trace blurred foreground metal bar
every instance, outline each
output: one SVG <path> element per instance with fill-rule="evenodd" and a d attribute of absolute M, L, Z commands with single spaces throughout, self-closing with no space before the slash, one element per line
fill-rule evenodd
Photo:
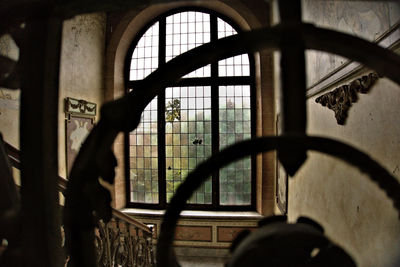
<path fill-rule="evenodd" d="M 174 85 L 184 75 L 196 69 L 218 60 L 249 52 L 254 52 L 265 49 L 278 50 L 283 37 L 295 31 L 303 37 L 305 48 L 333 53 L 357 61 L 400 84 L 400 56 L 375 44 L 353 36 L 331 30 L 318 28 L 308 24 L 303 24 L 298 26 L 284 25 L 241 33 L 236 35 L 220 39 L 214 42 L 203 45 L 174 58 L 151 74 L 136 88 L 125 97 L 104 105 L 102 109 L 102 117 L 108 122 L 110 127 L 119 131 L 126 130 L 130 131 L 134 129 L 139 121 L 141 112 L 148 103 L 166 87 Z"/>
<path fill-rule="evenodd" d="M 140 88 L 126 97 L 104 106 L 101 120 L 80 152 L 73 169 L 67 191 L 67 211 L 66 222 L 69 226 L 67 235 L 76 253 L 82 257 L 75 257 L 75 266 L 95 266 L 94 232 L 93 210 L 97 216 L 109 220 L 112 213 L 109 204 L 109 196 L 96 181 L 100 175 L 113 183 L 115 162 L 110 148 L 118 132 L 135 129 L 139 121 L 140 115 L 147 103 L 167 86 L 175 83 L 184 75 L 211 62 L 232 56 L 268 48 L 279 49 L 284 39 L 295 33 L 302 38 L 305 48 L 334 53 L 360 62 L 400 84 L 400 57 L 389 51 L 361 39 L 333 31 L 316 28 L 310 25 L 296 23 L 279 25 L 273 28 L 244 33 L 226 38 L 201 46 L 170 61 L 148 77 Z M 4 4 L 1 14 L 4 22 L 0 28 L 0 33 L 6 33 L 10 27 L 22 22 L 26 23 L 23 38 L 16 40 L 21 50 L 19 65 L 21 90 L 21 111 L 22 189 L 22 220 L 32 222 L 22 230 L 23 255 L 22 266 L 60 266 L 60 239 L 58 209 L 57 177 L 58 155 L 57 150 L 58 76 L 62 19 L 86 12 L 95 11 L 114 10 L 136 6 L 141 3 L 123 0 L 114 1 L 103 0 L 94 5 L 91 1 L 71 1 L 57 7 L 58 18 L 52 17 L 47 13 L 55 4 L 48 1 L 36 1 L 32 4 L 17 1 Z M 307 147 L 297 146 L 299 152 Z M 29 14 L 41 14 L 33 17 Z M 30 10 L 29 6 L 36 7 Z"/>
<path fill-rule="evenodd" d="M 284 36 L 289 36 L 294 31 L 303 37 L 305 48 L 331 52 L 360 62 L 400 84 L 400 57 L 389 51 L 359 38 L 329 30 L 317 28 L 307 24 L 299 25 L 279 25 L 275 27 L 242 33 L 200 46 L 173 59 L 152 73 L 134 90 L 122 98 L 104 105 L 101 111 L 101 119 L 87 138 L 80 151 L 73 166 L 67 188 L 65 210 L 66 239 L 71 251 L 72 266 L 95 266 L 95 251 L 93 245 L 94 236 L 93 232 L 94 224 L 93 211 L 96 216 L 107 221 L 111 218 L 111 210 L 109 206 L 111 199 L 107 190 L 101 187 L 97 180 L 99 176 L 105 177 L 112 184 L 114 177 L 113 170 L 116 162 L 110 148 L 119 131 L 133 131 L 138 125 L 142 111 L 155 96 L 178 81 L 184 75 L 198 68 L 218 60 L 244 53 L 253 52 L 263 49 L 270 49 L 277 50 Z M 294 147 L 301 151 L 307 148 L 300 146 Z M 163 252 L 168 251 L 163 247 Z"/>
<path fill-rule="evenodd" d="M 20 129 L 21 165 L 21 221 L 26 222 L 21 230 L 21 239 L 22 249 L 21 266 L 62 266 L 61 251 L 59 198 L 57 189 L 58 165 L 58 110 L 59 62 L 61 42 L 62 20 L 54 17 L 44 11 L 43 16 L 26 21 L 25 36 L 20 48 L 21 94 Z"/>
<path fill-rule="evenodd" d="M 305 51 L 304 42 L 301 34 L 294 30 L 289 34 L 283 36 L 281 42 L 281 57 L 280 61 L 281 69 L 281 84 L 282 100 L 281 107 L 283 118 L 283 134 L 305 134 L 307 122 L 306 105 L 306 90 Z M 302 13 L 300 0 L 279 0 L 279 11 L 282 25 L 293 25 L 295 28 L 301 26 L 301 15 Z M 292 176 L 304 162 L 307 158 L 305 151 L 298 151 L 292 152 L 278 151 L 278 157 L 288 174 Z"/>

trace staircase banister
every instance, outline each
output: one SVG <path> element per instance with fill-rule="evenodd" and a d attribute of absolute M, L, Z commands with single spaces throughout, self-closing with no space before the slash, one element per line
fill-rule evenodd
<path fill-rule="evenodd" d="M 152 232 L 148 226 L 140 222 L 120 211 L 115 209 L 114 208 L 112 212 L 114 217 L 120 219 L 118 220 L 124 221 L 130 224 L 147 233 L 151 234 Z"/>
<path fill-rule="evenodd" d="M 126 222 L 145 232 L 149 234 L 152 234 L 152 230 L 146 225 L 138 221 L 122 212 L 118 210 L 113 208 L 112 213 L 113 217 L 117 218 L 122 221 Z M 20 169 L 20 153 L 19 149 L 16 148 L 10 144 L 5 141 L 4 142 L 6 151 L 11 164 L 17 169 Z M 58 182 L 59 190 L 61 191 L 65 189 L 67 185 L 68 180 L 60 176 L 58 176 Z"/>

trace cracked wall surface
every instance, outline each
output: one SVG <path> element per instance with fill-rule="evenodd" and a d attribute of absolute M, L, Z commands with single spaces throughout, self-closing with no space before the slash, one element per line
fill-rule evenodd
<path fill-rule="evenodd" d="M 289 203 L 288 212 L 290 220 L 294 220 L 299 216 L 309 216 L 323 225 L 328 236 L 351 254 L 360 267 L 381 266 L 400 266 L 400 223 L 397 213 L 388 197 L 373 183 L 357 169 L 341 161 L 317 152 L 309 152 L 307 161 L 293 179 L 289 179 Z M 400 87 L 386 78 L 380 78 L 367 94 L 360 94 L 358 100 L 349 111 L 348 118 L 345 125 L 338 125 L 333 111 L 315 103 L 315 99 L 327 91 L 317 94 L 307 100 L 308 117 L 308 134 L 333 138 L 351 145 L 370 155 L 400 180 L 400 119 L 398 115 L 400 100 Z M 357 1 L 312 1 L 304 0 L 303 7 L 306 11 L 303 18 L 319 25 L 354 34 L 372 41 L 396 24 L 399 19 L 400 4 L 395 2 Z M 312 51 L 308 53 L 308 74 L 309 84 L 314 83 L 341 65 L 339 57 Z M 366 69 L 359 71 L 350 78 L 343 80 L 329 88 L 330 91 L 370 72 Z"/>

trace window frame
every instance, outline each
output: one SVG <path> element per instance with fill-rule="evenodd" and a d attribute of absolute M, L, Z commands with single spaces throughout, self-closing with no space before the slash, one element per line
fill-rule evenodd
<path fill-rule="evenodd" d="M 254 54 L 248 54 L 250 71 L 249 76 L 218 76 L 218 61 L 211 63 L 211 70 L 210 77 L 183 78 L 178 82 L 168 87 L 197 86 L 211 86 L 211 102 L 212 154 L 219 152 L 219 86 L 236 85 L 250 85 L 251 138 L 256 137 L 256 118 L 255 59 Z M 165 47 L 166 31 L 166 18 L 171 15 L 183 12 L 193 11 L 206 13 L 210 15 L 210 42 L 218 39 L 217 19 L 219 18 L 230 25 L 238 33 L 243 31 L 232 19 L 216 11 L 206 8 L 194 6 L 186 6 L 173 9 L 163 13 L 154 18 L 138 31 L 130 45 L 125 58 L 124 69 L 125 93 L 143 80 L 130 81 L 129 76 L 130 71 L 131 57 L 139 41 L 149 28 L 155 23 L 159 22 L 159 35 L 158 68 L 166 63 Z M 161 122 L 165 122 L 165 91 L 158 95 L 157 108 L 158 131 L 157 135 L 158 143 L 158 168 L 159 178 L 158 182 L 159 190 L 158 194 L 159 198 L 159 203 L 145 203 L 131 202 L 130 195 L 130 189 L 129 132 L 124 132 L 124 168 L 125 182 L 126 204 L 126 208 L 136 208 L 155 209 L 162 210 L 168 207 L 166 192 L 166 165 L 165 161 L 166 157 L 165 148 L 165 124 L 163 128 Z M 251 194 L 250 205 L 221 205 L 219 197 L 220 193 L 219 182 L 219 171 L 214 172 L 212 176 L 212 204 L 186 204 L 186 209 L 193 210 L 228 211 L 256 211 L 256 155 L 251 155 Z"/>

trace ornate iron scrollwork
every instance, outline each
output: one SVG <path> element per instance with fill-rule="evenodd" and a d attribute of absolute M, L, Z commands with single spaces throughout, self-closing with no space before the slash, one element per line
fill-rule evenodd
<path fill-rule="evenodd" d="M 114 266 L 118 267 L 119 266 L 127 266 L 129 255 L 128 247 L 126 243 L 126 238 L 120 231 L 114 244 L 113 257 Z"/>
<path fill-rule="evenodd" d="M 96 254 L 97 258 L 97 262 L 98 266 L 103 267 L 109 266 L 109 262 L 110 262 L 108 255 L 108 231 L 104 222 L 100 221 L 98 225 L 98 228 L 96 228 L 95 241 Z"/>
<path fill-rule="evenodd" d="M 213 172 L 243 157 L 269 151 L 275 149 L 279 151 L 296 151 L 300 149 L 323 152 L 342 159 L 358 168 L 363 172 L 369 175 L 369 178 L 377 184 L 386 194 L 392 201 L 400 217 L 400 183 L 393 176 L 374 160 L 364 153 L 350 146 L 331 139 L 319 137 L 312 137 L 301 135 L 289 135 L 291 136 L 268 137 L 262 137 L 237 143 L 221 151 L 202 163 L 192 172 L 191 172 L 180 186 L 170 202 L 170 206 L 165 213 L 157 246 L 157 260 L 160 266 L 170 267 L 171 266 L 178 266 L 175 254 L 173 253 L 172 243 L 175 233 L 175 228 L 181 212 L 184 208 L 186 202 L 195 191 L 207 178 Z M 312 265 L 315 266 L 328 266 L 326 265 Z M 303 265 L 290 265 L 293 266 L 305 266 Z"/>
<path fill-rule="evenodd" d="M 266 48 L 277 49 L 294 35 L 299 37 L 293 42 L 299 42 L 297 52 L 302 53 L 303 49 L 312 49 L 334 53 L 360 62 L 400 84 L 400 57 L 381 47 L 356 37 L 302 23 L 294 23 L 288 22 L 274 27 L 245 32 L 203 45 L 174 58 L 144 79 L 138 86 L 124 97 L 104 105 L 101 112 L 101 119 L 84 143 L 72 169 L 66 193 L 65 216 L 66 234 L 74 266 L 78 266 L 82 262 L 92 263 L 91 254 L 93 238 L 90 231 L 92 225 L 82 224 L 82 217 L 87 222 L 93 221 L 93 213 L 108 221 L 111 216 L 110 204 L 111 200 L 110 194 L 97 183 L 99 175 L 114 184 L 114 169 L 116 160 L 111 150 L 112 144 L 119 132 L 134 130 L 139 124 L 142 111 L 153 98 L 167 87 L 175 84 L 182 76 L 209 63 L 244 53 L 256 52 Z M 329 146 L 330 154 L 335 154 L 354 164 L 367 169 L 377 164 L 364 154 L 351 153 L 354 157 L 347 155 L 348 150 L 336 150 L 345 145 L 338 142 L 332 147 L 331 140 L 319 139 L 317 148 L 314 143 L 302 136 L 298 140 L 282 139 L 273 144 L 285 152 L 298 152 Z M 181 196 L 173 199 L 170 206 L 175 208 L 166 212 L 157 251 L 158 255 L 157 262 L 160 266 L 176 266 L 177 264 L 169 241 L 173 239 L 175 222 L 186 202 Z M 378 175 L 372 177 L 394 201 L 396 207 L 400 210 L 399 191 L 399 183 L 383 169 L 379 169 Z M 229 150 L 229 154 L 224 154 L 225 159 L 217 157 L 211 167 L 237 156 L 243 155 L 240 149 L 251 155 L 261 148 L 242 144 L 239 150 Z M 192 191 L 182 187 L 187 181 L 192 188 L 200 185 L 201 179 L 194 180 L 188 178 L 178 189 L 177 193 L 189 198 Z M 304 98 L 292 98 L 293 103 L 300 107 L 300 111 L 296 109 L 296 105 L 285 105 L 289 114 L 298 111 L 305 115 L 306 104 L 300 105 Z M 296 79 L 303 74 L 295 71 L 301 68 L 297 63 L 295 68 L 285 65 L 282 69 L 288 74 L 282 80 L 286 82 L 295 76 Z M 284 126 L 296 125 L 304 131 L 293 131 L 305 135 L 305 126 L 298 122 L 289 120 Z M 140 240 L 135 246 L 135 255 L 143 255 L 143 250 Z M 193 176 L 205 174 L 212 168 L 197 170 Z M 301 164 L 294 164 L 290 172 L 295 173 Z M 291 42 L 286 42 L 286 52 L 290 52 Z M 280 1 L 288 5 L 289 1 Z M 359 161 L 358 155 L 364 160 Z M 287 7 L 287 11 L 293 10 Z M 369 162 L 370 166 L 365 166 Z"/>
<path fill-rule="evenodd" d="M 98 266 L 105 267 L 117 267 L 121 266 L 140 267 L 147 267 L 154 266 L 154 246 L 152 236 L 150 233 L 146 233 L 125 222 L 121 222 L 117 220 L 114 220 L 108 223 L 100 221 L 97 229 L 96 230 L 95 245 L 96 249 L 97 261 Z M 124 224 L 124 227 L 119 228 L 119 224 Z M 134 228 L 133 232 L 129 229 Z"/>

